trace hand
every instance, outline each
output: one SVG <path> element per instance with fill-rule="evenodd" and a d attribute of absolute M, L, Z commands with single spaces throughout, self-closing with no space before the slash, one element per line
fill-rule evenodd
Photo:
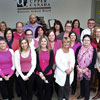
<path fill-rule="evenodd" d="M 86 69 L 83 69 L 83 73 L 86 73 L 88 70 L 88 68 L 84 68 Z"/>
<path fill-rule="evenodd" d="M 79 66 L 78 64 L 77 66 L 76 66 L 79 73 L 83 73 L 83 71 Z"/>
<path fill-rule="evenodd" d="M 68 69 L 65 71 L 69 76 L 70 72 L 70 69 Z"/>
<path fill-rule="evenodd" d="M 98 69 L 98 72 L 100 72 L 100 68 L 96 68 Z"/>
<path fill-rule="evenodd" d="M 54 64 L 52 68 L 54 71 L 56 67 L 56 64 Z"/>
<path fill-rule="evenodd" d="M 45 80 L 46 80 L 46 78 L 44 76 L 40 79 Z"/>
<path fill-rule="evenodd" d="M 9 76 L 5 76 L 4 78 L 7 82 L 9 80 L 10 76 L 8 75 Z"/>

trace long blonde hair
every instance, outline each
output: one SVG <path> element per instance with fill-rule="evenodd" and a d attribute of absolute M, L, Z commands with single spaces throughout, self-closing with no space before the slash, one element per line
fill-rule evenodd
<path fill-rule="evenodd" d="M 96 26 L 93 31 L 92 36 L 92 38 L 96 38 L 96 33 L 97 29 L 100 29 L 100 26 Z"/>
<path fill-rule="evenodd" d="M 38 49 L 37 48 L 38 52 L 41 52 L 41 43 L 42 39 L 45 39 L 47 42 L 47 46 L 46 47 L 49 52 L 50 50 L 49 45 L 49 41 L 47 37 L 47 36 L 44 35 L 40 37 L 38 44 L 39 44 L 39 48 Z"/>

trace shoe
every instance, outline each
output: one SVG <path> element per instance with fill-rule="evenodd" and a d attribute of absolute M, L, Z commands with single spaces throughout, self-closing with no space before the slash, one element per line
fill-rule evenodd
<path fill-rule="evenodd" d="M 91 99 L 95 100 L 99 98 L 100 98 L 100 93 L 99 91 L 96 95 L 97 96 L 95 96 Z"/>
<path fill-rule="evenodd" d="M 78 99 L 82 99 L 84 97 L 80 95 L 76 98 Z"/>

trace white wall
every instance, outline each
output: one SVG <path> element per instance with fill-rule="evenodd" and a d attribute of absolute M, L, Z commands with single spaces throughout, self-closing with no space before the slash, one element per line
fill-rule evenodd
<path fill-rule="evenodd" d="M 70 19 L 68 20 L 74 20 L 72 19 L 78 18 L 80 21 L 81 25 L 83 28 L 87 27 L 87 21 L 91 16 L 91 6 L 92 0 L 48 0 L 49 3 L 50 1 L 51 7 L 51 12 L 47 12 L 43 13 L 44 12 L 40 12 L 34 13 L 38 16 L 44 16 L 46 23 L 48 22 L 48 19 L 57 19 L 61 20 L 61 21 L 63 24 L 64 25 L 66 21 L 66 20 Z M 16 0 L 0 0 L 0 22 L 2 21 L 6 21 L 8 27 L 15 28 L 15 23 L 18 21 L 27 22 L 28 20 L 28 15 L 29 17 L 30 13 L 17 13 L 17 9 Z"/>

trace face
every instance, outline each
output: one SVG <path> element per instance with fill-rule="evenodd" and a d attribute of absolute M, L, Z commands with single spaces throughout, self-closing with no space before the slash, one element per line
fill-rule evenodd
<path fill-rule="evenodd" d="M 95 22 L 92 20 L 91 19 L 88 23 L 88 28 L 90 29 L 94 28 Z"/>
<path fill-rule="evenodd" d="M 30 15 L 29 20 L 31 24 L 35 24 L 37 19 L 36 20 L 36 16 L 34 15 Z"/>
<path fill-rule="evenodd" d="M 70 42 L 66 41 L 64 41 L 63 46 L 63 48 L 67 48 L 66 49 L 70 48 Z"/>
<path fill-rule="evenodd" d="M 60 30 L 60 25 L 56 24 L 55 23 L 55 28 L 56 30 Z"/>
<path fill-rule="evenodd" d="M 12 32 L 9 30 L 6 35 L 7 40 L 10 41 L 12 38 Z"/>
<path fill-rule="evenodd" d="M 85 37 L 83 41 L 83 45 L 85 46 L 89 46 L 91 43 L 90 38 L 89 37 Z"/>
<path fill-rule="evenodd" d="M 40 45 L 41 45 L 41 48 L 46 48 L 47 46 L 47 40 L 44 38 L 43 38 Z"/>
<path fill-rule="evenodd" d="M 96 37 L 100 37 L 100 29 L 97 29 L 96 32 Z"/>
<path fill-rule="evenodd" d="M 17 32 L 20 34 L 23 32 L 24 28 L 22 24 L 23 23 L 18 23 L 16 27 Z"/>
<path fill-rule="evenodd" d="M 6 50 L 6 45 L 7 45 L 5 41 L 0 41 L 0 50 L 2 51 Z"/>
<path fill-rule="evenodd" d="M 42 28 L 39 28 L 38 31 L 38 36 L 42 36 L 44 31 L 43 32 Z"/>
<path fill-rule="evenodd" d="M 21 47 L 23 50 L 27 50 L 28 46 L 28 44 L 26 40 L 22 40 L 21 43 Z"/>
<path fill-rule="evenodd" d="M 75 33 L 72 33 L 70 36 L 71 41 L 75 41 L 76 40 L 76 36 Z"/>
<path fill-rule="evenodd" d="M 74 28 L 78 28 L 79 24 L 78 21 L 75 21 L 74 26 Z"/>
<path fill-rule="evenodd" d="M 66 32 L 70 32 L 72 29 L 72 25 L 69 23 L 67 23 L 65 29 Z"/>
<path fill-rule="evenodd" d="M 4 23 L 1 23 L 0 26 L 1 31 L 5 31 L 6 27 Z"/>
<path fill-rule="evenodd" d="M 33 37 L 32 36 L 32 32 L 31 31 L 27 31 L 26 34 L 26 38 L 27 38 L 29 42 L 31 42 Z"/>
<path fill-rule="evenodd" d="M 53 31 L 51 32 L 50 33 L 48 37 L 50 42 L 51 40 L 51 42 L 55 41 L 55 35 Z"/>

